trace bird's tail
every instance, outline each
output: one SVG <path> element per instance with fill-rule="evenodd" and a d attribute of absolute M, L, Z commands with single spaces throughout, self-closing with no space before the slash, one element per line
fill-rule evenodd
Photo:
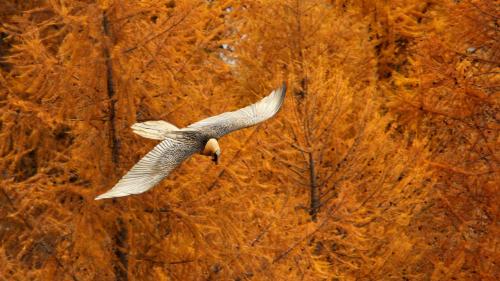
<path fill-rule="evenodd" d="M 168 134 L 173 132 L 179 130 L 179 128 L 172 124 L 162 120 L 157 121 L 148 121 L 140 123 L 136 123 L 131 126 L 133 132 L 145 138 L 153 139 L 158 140 L 163 140 L 167 138 Z"/>

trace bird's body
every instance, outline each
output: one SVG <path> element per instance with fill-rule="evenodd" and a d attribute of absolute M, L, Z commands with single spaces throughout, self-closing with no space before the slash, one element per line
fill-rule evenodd
<path fill-rule="evenodd" d="M 96 198 L 95 200 L 126 196 L 145 192 L 157 184 L 186 159 L 196 153 L 212 157 L 213 161 L 217 163 L 221 152 L 217 139 L 233 131 L 251 126 L 269 119 L 278 112 L 284 100 L 287 85 L 283 84 L 281 88 L 276 90 L 258 102 L 238 110 L 210 117 L 192 124 L 185 128 L 180 129 L 165 121 L 149 121 L 134 124 L 131 128 L 136 133 L 146 138 L 161 140 L 161 142 L 157 145 L 138 162 L 132 168 L 112 189 Z"/>

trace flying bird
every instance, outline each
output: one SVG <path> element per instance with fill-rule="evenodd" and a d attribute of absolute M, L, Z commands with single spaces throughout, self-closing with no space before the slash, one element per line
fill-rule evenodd
<path fill-rule="evenodd" d="M 196 153 L 211 157 L 217 165 L 221 154 L 221 150 L 217 140 L 230 132 L 252 126 L 271 118 L 278 112 L 284 100 L 286 92 L 286 86 L 284 82 L 281 87 L 273 91 L 267 96 L 255 103 L 235 111 L 227 112 L 201 120 L 181 129 L 165 121 L 148 121 L 140 123 L 136 123 L 131 126 L 133 132 L 143 137 L 161 141 L 125 174 L 112 189 L 96 197 L 96 200 L 119 197 L 143 193 L 156 185 L 185 160 Z"/>

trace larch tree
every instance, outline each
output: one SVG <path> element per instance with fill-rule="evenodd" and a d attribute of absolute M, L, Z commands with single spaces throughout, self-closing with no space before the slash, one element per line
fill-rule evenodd
<path fill-rule="evenodd" d="M 189 223 L 174 224 L 176 216 L 164 223 L 155 202 L 174 201 L 161 196 L 152 201 L 147 198 L 126 199 L 119 202 L 97 203 L 92 200 L 97 194 L 113 185 L 120 176 L 153 145 L 144 146 L 145 140 L 133 136 L 128 127 L 135 122 L 153 119 L 165 119 L 182 126 L 209 112 L 208 102 L 213 94 L 224 90 L 224 83 L 233 79 L 228 67 L 220 58 L 220 46 L 232 37 L 226 24 L 225 2 L 189 1 L 34 1 L 31 5 L 10 3 L 11 13 L 2 24 L 2 41 L 9 45 L 2 52 L 2 71 L 0 77 L 2 101 L 1 121 L 2 129 L 0 150 L 3 158 L 0 165 L 6 185 L 2 190 L 3 211 L 11 217 L 5 223 L 11 229 L 2 235 L 2 275 L 10 279 L 28 278 L 59 280 L 115 279 L 120 280 L 143 276 L 157 280 L 163 271 L 151 276 L 158 263 L 150 258 L 153 245 L 164 248 L 160 260 L 167 266 L 185 262 L 184 258 L 194 252 L 192 242 L 178 243 L 177 238 L 191 235 Z M 199 276 L 202 271 L 183 271 L 182 266 L 179 274 Z M 170 231 L 177 234 L 168 237 Z M 171 231 L 170 226 L 180 231 Z"/>
<path fill-rule="evenodd" d="M 412 219 L 411 228 L 417 230 L 413 235 L 414 245 L 428 261 L 419 264 L 421 278 L 469 280 L 480 279 L 493 280 L 499 278 L 500 274 L 495 268 L 500 257 L 491 251 L 499 241 L 494 237 L 499 230 L 495 224 L 499 214 L 494 202 L 498 201 L 498 152 L 493 148 L 498 146 L 499 101 L 498 96 L 498 27 L 498 8 L 490 1 L 395 1 L 388 5 L 375 1 L 364 3 L 365 12 L 371 19 L 377 45 L 381 89 L 388 102 L 384 105 L 395 114 L 396 118 L 392 124 L 409 141 L 418 141 L 424 144 L 428 153 L 426 162 L 434 183 L 433 192 L 428 195 L 425 201 L 425 211 Z"/>
<path fill-rule="evenodd" d="M 0 279 L 17 280 L 457 280 L 500 280 L 498 245 L 498 112 L 498 7 L 490 1 L 408 1 L 241 0 L 237 1 L 155 0 L 39 0 L 21 1 L 7 0 L 0 5 Z M 233 133 L 220 140 L 222 155 L 219 166 L 195 154 L 153 189 L 141 195 L 96 202 L 93 197 L 111 187 L 135 163 L 152 148 L 155 142 L 133 135 L 129 126 L 136 122 L 163 119 L 181 127 L 206 117 L 249 105 L 279 86 L 284 81 L 288 84 L 287 98 L 278 116 L 260 125 Z"/>
<path fill-rule="evenodd" d="M 205 200 L 227 200 L 235 196 L 248 214 L 238 214 L 245 240 L 239 240 L 235 260 L 220 272 L 234 278 L 278 279 L 283 278 L 314 280 L 331 277 L 362 277 L 371 268 L 384 269 L 382 260 L 372 257 L 392 250 L 382 247 L 392 241 L 394 247 L 404 246 L 409 253 L 410 239 L 390 240 L 374 239 L 375 235 L 400 231 L 401 225 L 387 223 L 383 230 L 372 222 L 393 219 L 399 213 L 411 214 L 408 205 L 414 208 L 423 200 L 433 183 L 422 180 L 429 176 L 422 163 L 425 152 L 419 143 L 406 145 L 410 153 L 398 148 L 403 140 L 392 137 L 395 133 L 389 122 L 392 118 L 379 111 L 381 99 L 374 84 L 378 80 L 373 44 L 370 40 L 369 21 L 365 21 L 354 8 L 349 10 L 321 1 L 285 1 L 281 3 L 270 1 L 250 1 L 242 3 L 234 12 L 236 29 L 241 39 L 232 46 L 233 52 L 229 56 L 236 62 L 242 85 L 249 91 L 258 94 L 282 80 L 288 81 L 288 98 L 276 122 L 251 131 L 247 137 L 249 154 L 243 152 L 221 174 L 214 191 Z M 406 198 L 401 193 L 408 185 L 410 189 L 417 189 L 412 197 Z M 382 205 L 389 212 L 384 213 L 375 211 Z M 385 201 L 393 195 L 397 204 Z"/>

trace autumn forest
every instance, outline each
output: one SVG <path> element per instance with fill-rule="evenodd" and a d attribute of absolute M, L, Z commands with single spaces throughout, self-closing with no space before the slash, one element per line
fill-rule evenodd
<path fill-rule="evenodd" d="M 0 281 L 49 280 L 61 281 L 108 280 L 485 280 L 500 280 L 500 6 L 496 0 L 424 0 L 420 1 L 334 0 L 1 0 L 0 5 Z M 201 119 L 252 104 L 281 85 L 284 80 L 289 88 L 280 112 L 270 120 L 230 134 L 219 140 L 222 152 L 218 166 L 202 155 L 190 157 L 154 188 L 140 195 L 95 201 L 95 197 L 111 188 L 130 168 L 159 142 L 135 135 L 129 127 L 136 122 L 165 120 L 181 128 Z"/>

